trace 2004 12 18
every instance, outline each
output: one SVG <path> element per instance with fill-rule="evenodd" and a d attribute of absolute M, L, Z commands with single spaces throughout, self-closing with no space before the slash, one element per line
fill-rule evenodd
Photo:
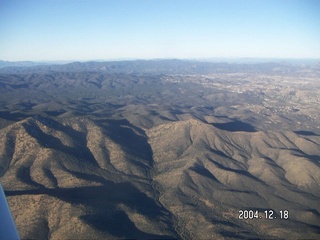
<path fill-rule="evenodd" d="M 289 211 L 285 209 L 286 210 L 281 210 L 277 211 L 277 212 L 271 209 L 269 209 L 267 210 L 262 211 L 256 210 L 239 210 L 238 213 L 238 219 L 242 220 L 261 219 L 266 219 L 270 220 L 279 219 L 285 219 L 283 220 L 289 219 Z"/>

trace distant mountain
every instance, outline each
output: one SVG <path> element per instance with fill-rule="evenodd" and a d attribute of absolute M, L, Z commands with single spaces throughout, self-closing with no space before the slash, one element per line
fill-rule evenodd
<path fill-rule="evenodd" d="M 47 65 L 57 65 L 66 64 L 71 62 L 73 61 L 6 61 L 0 60 L 0 70 L 1 68 L 12 67 L 16 67 L 20 68 L 20 67 L 24 68 L 25 67 L 31 67 Z"/>
<path fill-rule="evenodd" d="M 40 65 L 36 63 L 31 61 L 24 61 L 16 62 L 4 61 L 0 60 L 0 70 L 1 68 L 10 67 L 29 67 L 38 65 Z"/>
<path fill-rule="evenodd" d="M 2 62 L 0 69 L 0 73 L 40 73 L 53 71 L 54 72 L 64 72 L 87 71 L 96 71 L 114 73 L 120 73 L 159 74 L 199 74 L 222 73 L 235 73 L 239 72 L 256 73 L 273 73 L 271 72 L 286 74 L 293 74 L 301 70 L 301 68 L 310 68 L 307 66 L 302 66 L 286 63 L 288 62 L 273 62 L 251 63 L 238 63 L 216 62 L 205 62 L 186 60 L 162 59 L 160 60 L 141 60 L 100 62 L 75 62 L 64 64 L 42 64 L 30 62 L 18 62 L 14 63 Z M 317 69 L 312 65 L 314 71 Z"/>

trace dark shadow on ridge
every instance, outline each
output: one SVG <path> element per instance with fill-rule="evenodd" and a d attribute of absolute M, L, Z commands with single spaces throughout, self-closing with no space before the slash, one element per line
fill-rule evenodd
<path fill-rule="evenodd" d="M 137 239 L 173 239 L 172 237 L 163 235 L 157 235 L 144 232 L 138 229 L 135 225 L 123 211 L 115 211 L 109 215 L 105 214 L 88 215 L 84 215 L 80 217 L 83 221 L 95 228 L 101 231 L 106 231 L 114 236 L 119 238 L 132 239 L 132 238 Z"/>
<path fill-rule="evenodd" d="M 115 142 L 121 146 L 129 153 L 139 158 L 146 160 L 149 166 L 153 165 L 153 161 L 152 154 L 153 156 L 152 150 L 147 140 L 147 136 L 143 130 L 133 125 L 125 119 L 119 120 L 113 120 L 109 119 L 104 121 L 94 121 L 105 130 L 107 136 L 108 136 Z M 139 165 L 139 163 L 137 162 L 134 163 Z M 145 165 L 140 165 L 142 167 Z"/>
<path fill-rule="evenodd" d="M 123 211 L 117 206 L 122 203 L 137 212 L 157 221 L 163 221 L 164 217 L 168 219 L 167 221 L 168 226 L 173 226 L 170 213 L 153 199 L 149 197 L 130 183 L 116 183 L 105 180 L 100 180 L 104 184 L 101 186 L 96 186 L 72 188 L 55 188 L 51 189 L 45 188 L 41 188 L 29 190 L 6 190 L 5 192 L 6 196 L 32 195 L 45 194 L 59 199 L 72 204 L 81 205 L 87 210 L 87 213 L 81 217 L 83 221 L 89 224 L 93 227 L 101 231 L 105 231 L 110 233 L 117 237 L 154 239 L 173 238 L 177 236 L 166 236 L 150 234 L 139 230 Z M 175 231 L 172 227 L 173 234 Z"/>
<path fill-rule="evenodd" d="M 302 130 L 300 131 L 292 131 L 295 133 L 299 135 L 308 136 L 319 136 L 319 135 L 311 131 L 306 131 Z"/>
<path fill-rule="evenodd" d="M 30 123 L 23 123 L 23 126 L 28 134 L 37 140 L 40 145 L 54 149 L 65 153 L 83 161 L 89 162 L 95 166 L 97 166 L 97 162 L 95 158 L 87 146 L 86 140 L 86 136 L 84 133 L 78 132 L 73 129 L 69 127 L 64 126 L 53 119 L 37 116 L 33 118 L 39 121 L 51 129 L 61 131 L 68 135 L 77 143 L 79 147 L 70 147 L 63 144 L 59 138 L 53 136 L 46 133 L 42 131 L 38 125 L 32 122 Z"/>
<path fill-rule="evenodd" d="M 208 170 L 204 167 L 198 164 L 194 164 L 194 166 L 189 168 L 191 170 L 195 172 L 212 180 L 218 183 L 220 183 L 218 179 Z"/>
<path fill-rule="evenodd" d="M 96 212 L 107 210 L 111 207 L 111 209 L 115 209 L 117 204 L 122 203 L 132 208 L 137 210 L 137 211 L 150 217 L 158 217 L 164 214 L 168 214 L 167 211 L 144 193 L 140 191 L 130 183 L 115 183 L 105 180 L 103 186 L 91 186 L 71 188 L 47 188 L 41 187 L 36 189 L 26 190 L 5 190 L 6 196 L 31 195 L 45 194 L 73 204 L 81 204 L 96 210 Z"/>
<path fill-rule="evenodd" d="M 232 132 L 240 132 L 238 131 L 245 132 L 256 132 L 256 129 L 251 125 L 247 123 L 236 120 L 235 121 L 226 123 L 212 123 L 213 126 L 219 129 Z"/>
<path fill-rule="evenodd" d="M 44 113 L 48 114 L 48 115 L 56 117 L 65 113 L 67 112 L 64 110 L 58 110 L 56 111 L 44 111 Z"/>
<path fill-rule="evenodd" d="M 0 111 L 0 118 L 1 118 L 11 121 L 19 121 L 29 117 L 31 116 L 24 114 L 16 112 L 12 113 L 9 111 Z"/>
<path fill-rule="evenodd" d="M 18 169 L 17 170 L 16 175 L 17 179 L 26 184 L 33 186 L 37 188 L 41 188 L 42 190 L 43 186 L 42 185 L 32 180 L 30 173 L 30 166 L 22 166 Z"/>
<path fill-rule="evenodd" d="M 251 174 L 247 171 L 243 170 L 228 168 L 230 167 L 225 167 L 225 166 L 218 162 L 213 160 L 214 159 L 207 159 L 218 167 L 224 170 L 236 173 L 249 178 L 265 185 L 267 185 L 267 184 L 258 178 Z"/>

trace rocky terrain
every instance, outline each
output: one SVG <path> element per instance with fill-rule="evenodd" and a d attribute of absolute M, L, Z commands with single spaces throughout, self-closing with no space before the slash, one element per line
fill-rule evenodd
<path fill-rule="evenodd" d="M 286 239 L 307 238 L 316 239 L 320 237 L 320 88 L 320 69 L 318 65 L 294 65 L 286 63 L 242 64 L 207 63 L 173 60 L 145 61 L 95 63 L 82 63 L 21 67 L 8 67 L 0 69 L 0 178 L 21 238 L 80 239 L 114 238 L 165 239 Z"/>

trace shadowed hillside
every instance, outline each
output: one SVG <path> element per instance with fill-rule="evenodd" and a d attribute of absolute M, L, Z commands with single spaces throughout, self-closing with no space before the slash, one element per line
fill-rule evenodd
<path fill-rule="evenodd" d="M 152 157 L 151 150 L 144 137 L 136 134 L 129 126 L 112 121 L 108 124 L 109 129 L 102 129 L 92 122 L 82 118 L 71 119 L 61 123 L 53 119 L 40 117 L 33 117 L 16 123 L 2 130 L 0 135 L 2 140 L 1 148 L 1 180 L 9 199 L 14 216 L 22 238 L 39 238 L 38 231 L 47 236 L 54 238 L 87 238 L 93 236 L 123 238 L 158 238 L 175 237 L 176 233 L 173 229 L 173 219 L 171 215 L 157 200 L 157 191 L 153 189 L 152 180 L 149 173 L 152 167 Z M 62 209 L 66 209 L 68 213 L 64 214 Z M 109 137 L 104 131 L 110 132 Z M 41 205 L 37 202 L 41 198 Z"/>

